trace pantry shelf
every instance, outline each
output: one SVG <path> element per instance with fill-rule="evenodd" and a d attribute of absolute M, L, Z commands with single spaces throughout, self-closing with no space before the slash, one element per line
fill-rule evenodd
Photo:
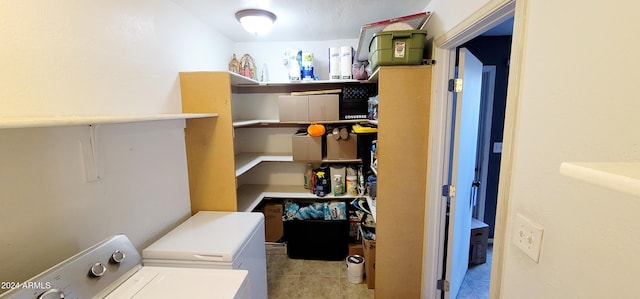
<path fill-rule="evenodd" d="M 263 162 L 293 162 L 308 163 L 306 162 L 315 163 L 361 163 L 362 159 L 324 159 L 320 161 L 300 161 L 298 160 L 294 161 L 292 155 L 287 153 L 241 153 L 235 156 L 235 171 L 236 177 L 240 176 Z"/>
<path fill-rule="evenodd" d="M 570 177 L 592 184 L 600 186 L 624 193 L 636 196 L 640 196 L 640 162 L 563 162 L 560 166 L 560 174 Z"/>
<path fill-rule="evenodd" d="M 259 126 L 295 126 L 308 125 L 313 123 L 316 124 L 359 124 L 371 123 L 371 121 L 366 119 L 337 120 L 329 121 L 299 121 L 295 122 L 289 121 L 282 122 L 278 120 L 270 119 L 264 120 L 263 118 L 258 120 L 239 120 L 233 122 L 233 127 L 236 128 L 248 127 Z"/>
<path fill-rule="evenodd" d="M 235 156 L 236 170 L 236 177 L 240 176 L 259 164 L 263 162 L 292 162 L 293 158 L 291 154 L 284 154 L 262 153 L 242 153 Z"/>
<path fill-rule="evenodd" d="M 244 120 L 234 121 L 233 123 L 233 127 L 236 128 L 246 127 L 260 125 L 260 126 L 264 125 L 277 124 L 281 123 L 276 119 L 272 119 L 270 120 Z"/>
<path fill-rule="evenodd" d="M 237 191 L 238 197 L 238 211 L 243 211 L 250 212 L 265 198 L 276 198 L 299 199 L 312 199 L 328 201 L 336 199 L 352 199 L 360 197 L 358 196 L 338 196 L 328 195 L 323 197 L 319 197 L 312 193 L 307 189 L 301 186 L 293 185 L 252 185 L 254 184 L 240 186 Z"/>
<path fill-rule="evenodd" d="M 218 113 L 176 113 L 174 114 L 155 114 L 133 115 L 93 115 L 79 116 L 48 116 L 26 117 L 0 117 L 0 129 L 23 128 L 46 127 L 66 126 L 89 125 L 126 123 L 164 120 L 185 119 L 198 118 L 217 117 Z"/>

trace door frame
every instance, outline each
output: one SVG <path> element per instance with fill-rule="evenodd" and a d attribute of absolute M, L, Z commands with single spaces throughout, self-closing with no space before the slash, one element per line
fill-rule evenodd
<path fill-rule="evenodd" d="M 442 187 L 448 180 L 449 173 L 448 164 L 451 157 L 450 150 L 452 107 L 452 94 L 447 91 L 448 79 L 454 77 L 455 65 L 455 49 L 489 29 L 514 16 L 514 25 L 512 38 L 510 67 L 502 153 L 494 238 L 490 294 L 489 298 L 499 298 L 502 286 L 508 221 L 510 210 L 511 176 L 518 117 L 525 39 L 524 31 L 528 9 L 528 1 L 520 0 L 490 0 L 489 2 L 451 29 L 434 40 L 434 57 L 437 62 L 432 84 L 435 88 L 432 95 L 429 143 L 433 145 L 430 149 L 427 181 L 428 195 L 425 217 L 425 240 L 424 244 L 422 298 L 440 298 L 443 294 L 437 287 L 437 280 L 443 277 L 443 261 L 444 257 L 443 247 L 445 234 L 446 198 L 442 196 Z"/>

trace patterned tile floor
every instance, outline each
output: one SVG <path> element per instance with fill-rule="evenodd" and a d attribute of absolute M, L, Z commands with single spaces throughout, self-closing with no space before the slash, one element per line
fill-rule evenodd
<path fill-rule="evenodd" d="M 485 299 L 489 297 L 489 290 L 491 269 L 492 251 L 492 245 L 489 244 L 487 252 L 487 261 L 482 264 L 470 266 L 466 274 L 458 294 L 457 299 Z"/>
<path fill-rule="evenodd" d="M 293 299 L 298 298 L 321 299 L 325 298 L 330 299 L 342 298 L 347 299 L 374 298 L 374 289 L 368 289 L 366 283 L 356 284 L 350 283 L 347 279 L 347 269 L 344 261 L 321 261 L 309 260 L 289 259 L 286 253 L 285 247 L 276 246 L 272 247 L 268 246 L 267 251 L 267 265 L 268 299 Z"/>

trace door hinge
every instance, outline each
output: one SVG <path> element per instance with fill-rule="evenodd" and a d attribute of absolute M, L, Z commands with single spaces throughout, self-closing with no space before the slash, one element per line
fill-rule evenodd
<path fill-rule="evenodd" d="M 443 185 L 442 188 L 442 196 L 447 197 L 455 197 L 455 194 L 456 190 L 454 185 Z"/>
<path fill-rule="evenodd" d="M 451 291 L 450 290 L 450 286 L 449 281 L 445 280 L 438 280 L 437 283 L 437 289 L 447 292 Z"/>
<path fill-rule="evenodd" d="M 459 78 L 454 78 L 456 79 L 451 79 L 449 80 L 448 89 L 449 92 L 454 92 L 459 93 L 457 92 L 462 92 L 463 86 L 463 79 Z"/>

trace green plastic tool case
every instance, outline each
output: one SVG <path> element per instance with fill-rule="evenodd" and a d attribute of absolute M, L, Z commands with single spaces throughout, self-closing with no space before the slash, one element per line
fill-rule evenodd
<path fill-rule="evenodd" d="M 369 49 L 370 54 L 369 58 L 372 69 L 384 65 L 418 65 L 422 63 L 424 49 L 427 32 L 420 30 L 403 30 L 399 31 L 382 31 L 375 33 L 370 44 Z"/>

